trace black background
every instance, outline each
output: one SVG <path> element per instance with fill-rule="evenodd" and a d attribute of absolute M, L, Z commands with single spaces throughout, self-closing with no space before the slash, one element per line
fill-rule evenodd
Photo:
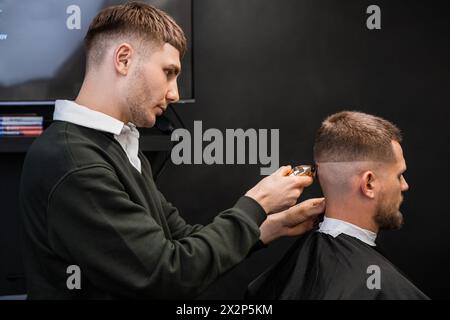
<path fill-rule="evenodd" d="M 432 298 L 450 298 L 450 219 L 447 206 L 450 156 L 448 142 L 450 134 L 449 118 L 450 50 L 448 38 L 450 31 L 445 2 L 425 1 L 287 0 L 194 0 L 194 73 L 196 103 L 176 106 L 187 127 L 192 130 L 194 120 L 203 120 L 203 128 L 217 128 L 223 131 L 227 128 L 280 129 L 280 165 L 311 162 L 314 133 L 327 115 L 345 109 L 358 110 L 381 116 L 394 122 L 402 129 L 404 136 L 403 149 L 408 168 L 405 177 L 410 187 L 402 207 L 406 223 L 401 230 L 381 233 L 378 241 L 392 261 L 420 288 Z M 174 165 L 169 163 L 157 181 L 161 190 L 179 209 L 189 223 L 208 223 L 219 212 L 233 205 L 236 200 L 261 179 L 259 165 Z M 23 154 L 1 154 L 0 159 L 0 191 L 2 206 L 0 228 L 0 274 L 22 273 L 18 249 L 18 223 L 17 202 L 18 182 Z M 208 289 L 201 297 L 207 299 L 241 298 L 248 283 L 262 271 L 279 259 L 294 239 L 282 239 L 238 265 Z M 366 9 L 371 3 L 381 7 L 381 30 L 367 30 L 366 25 Z M 21 280 L 5 280 L 0 280 L 0 293 L 18 293 L 23 285 Z M 302 199 L 321 195 L 317 183 L 302 194 Z"/>

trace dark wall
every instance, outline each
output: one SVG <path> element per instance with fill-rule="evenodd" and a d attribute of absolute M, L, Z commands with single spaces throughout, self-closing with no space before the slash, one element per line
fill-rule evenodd
<path fill-rule="evenodd" d="M 0 215 L 0 295 L 24 294 L 25 290 L 25 283 L 20 248 L 20 234 L 18 204 L 18 196 L 19 190 L 20 174 L 24 157 L 20 154 L 0 154 L 0 200 L 1 204 Z"/>
<path fill-rule="evenodd" d="M 422 290 L 433 298 L 449 298 L 450 218 L 446 204 L 448 189 L 450 154 L 448 144 L 450 128 L 447 122 L 450 116 L 449 67 L 450 48 L 448 44 L 449 24 L 443 5 L 438 2 L 412 1 L 376 1 L 381 8 L 382 30 L 369 31 L 365 28 L 367 1 L 295 0 L 194 0 L 194 64 L 196 104 L 175 106 L 188 128 L 192 128 L 194 119 L 203 121 L 203 128 L 280 129 L 280 164 L 298 164 L 311 162 L 314 133 L 325 116 L 343 109 L 354 109 L 379 115 L 396 123 L 404 132 L 403 148 L 408 169 L 405 175 L 410 187 L 402 208 L 406 225 L 400 230 L 380 234 L 380 242 L 389 256 Z M 183 216 L 191 223 L 209 223 L 216 214 L 230 206 L 260 179 L 260 165 L 175 165 L 169 164 L 159 177 L 158 184 L 168 199 L 178 206 Z M 1 219 L 11 224 L 7 233 L 1 233 L 1 267 L 21 264 L 13 244 L 16 240 L 17 188 L 22 155 L 2 155 L 0 159 L 1 197 Z M 248 282 L 281 257 L 294 239 L 283 239 L 257 253 L 228 273 L 203 294 L 201 298 L 241 298 Z M 321 195 L 316 184 L 304 192 L 302 199 Z M 0 293 L 7 286 L 0 282 Z"/>
<path fill-rule="evenodd" d="M 450 115 L 449 36 L 449 23 L 443 3 L 419 1 L 375 1 L 381 8 L 382 29 L 371 31 L 366 28 L 366 7 L 374 2 L 365 1 L 235 0 L 195 1 L 194 13 L 195 87 L 197 101 L 194 105 L 178 106 L 177 109 L 191 128 L 194 120 L 202 120 L 204 131 L 208 128 L 280 128 L 280 164 L 297 164 L 311 161 L 313 137 L 323 118 L 332 113 L 344 109 L 360 110 L 382 116 L 396 123 L 404 133 L 403 147 L 408 169 L 405 175 L 410 187 L 402 207 L 406 222 L 402 230 L 380 233 L 380 242 L 390 259 L 399 267 L 425 292 L 433 298 L 449 298 L 450 223 L 446 202 L 448 190 L 450 154 L 448 144 L 450 133 L 448 121 Z M 160 177 L 158 183 L 168 198 L 175 203 L 190 222 L 208 223 L 220 211 L 228 207 L 259 180 L 259 165 L 169 165 Z M 203 298 L 241 298 L 248 282 L 283 254 L 293 240 L 284 239 L 252 257 L 234 269 L 205 293 Z M 316 183 L 302 198 L 321 195 Z"/>

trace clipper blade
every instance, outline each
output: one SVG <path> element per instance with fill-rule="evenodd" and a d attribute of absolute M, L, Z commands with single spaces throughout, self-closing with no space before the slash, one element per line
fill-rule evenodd
<path fill-rule="evenodd" d="M 309 176 L 313 178 L 315 177 L 316 170 L 314 165 L 301 165 L 294 167 L 291 171 L 289 175 L 299 176 L 300 175 L 305 175 Z"/>

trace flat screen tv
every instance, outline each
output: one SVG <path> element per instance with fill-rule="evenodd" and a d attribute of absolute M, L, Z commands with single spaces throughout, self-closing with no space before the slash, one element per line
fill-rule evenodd
<path fill-rule="evenodd" d="M 40 105 L 53 104 L 55 99 L 75 99 L 82 82 L 85 69 L 85 62 L 83 40 L 92 19 L 103 7 L 128 2 L 123 0 L 0 0 L 0 105 Z M 192 0 L 149 0 L 143 1 L 165 11 L 171 15 L 183 29 L 188 40 L 188 50 L 182 61 L 182 72 L 179 77 L 178 83 L 180 96 L 180 102 L 193 102 L 192 47 Z"/>

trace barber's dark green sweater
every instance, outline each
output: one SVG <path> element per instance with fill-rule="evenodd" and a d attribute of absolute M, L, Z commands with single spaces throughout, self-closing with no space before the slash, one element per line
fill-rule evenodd
<path fill-rule="evenodd" d="M 139 156 L 142 163 L 142 175 L 131 165 L 124 150 L 111 134 L 56 120 L 32 145 L 25 159 L 22 175 L 20 201 L 24 231 L 23 249 L 29 299 L 150 298 L 166 299 L 175 298 L 194 298 L 220 275 L 244 259 L 259 237 L 259 226 L 267 215 L 255 200 L 247 197 L 240 198 L 234 206 L 218 215 L 208 226 L 189 225 L 180 217 L 178 212 L 159 192 L 153 180 L 150 164 L 140 151 Z M 81 289 L 68 289 L 67 280 L 73 274 L 67 268 L 72 265 L 79 266 L 81 273 Z"/>

